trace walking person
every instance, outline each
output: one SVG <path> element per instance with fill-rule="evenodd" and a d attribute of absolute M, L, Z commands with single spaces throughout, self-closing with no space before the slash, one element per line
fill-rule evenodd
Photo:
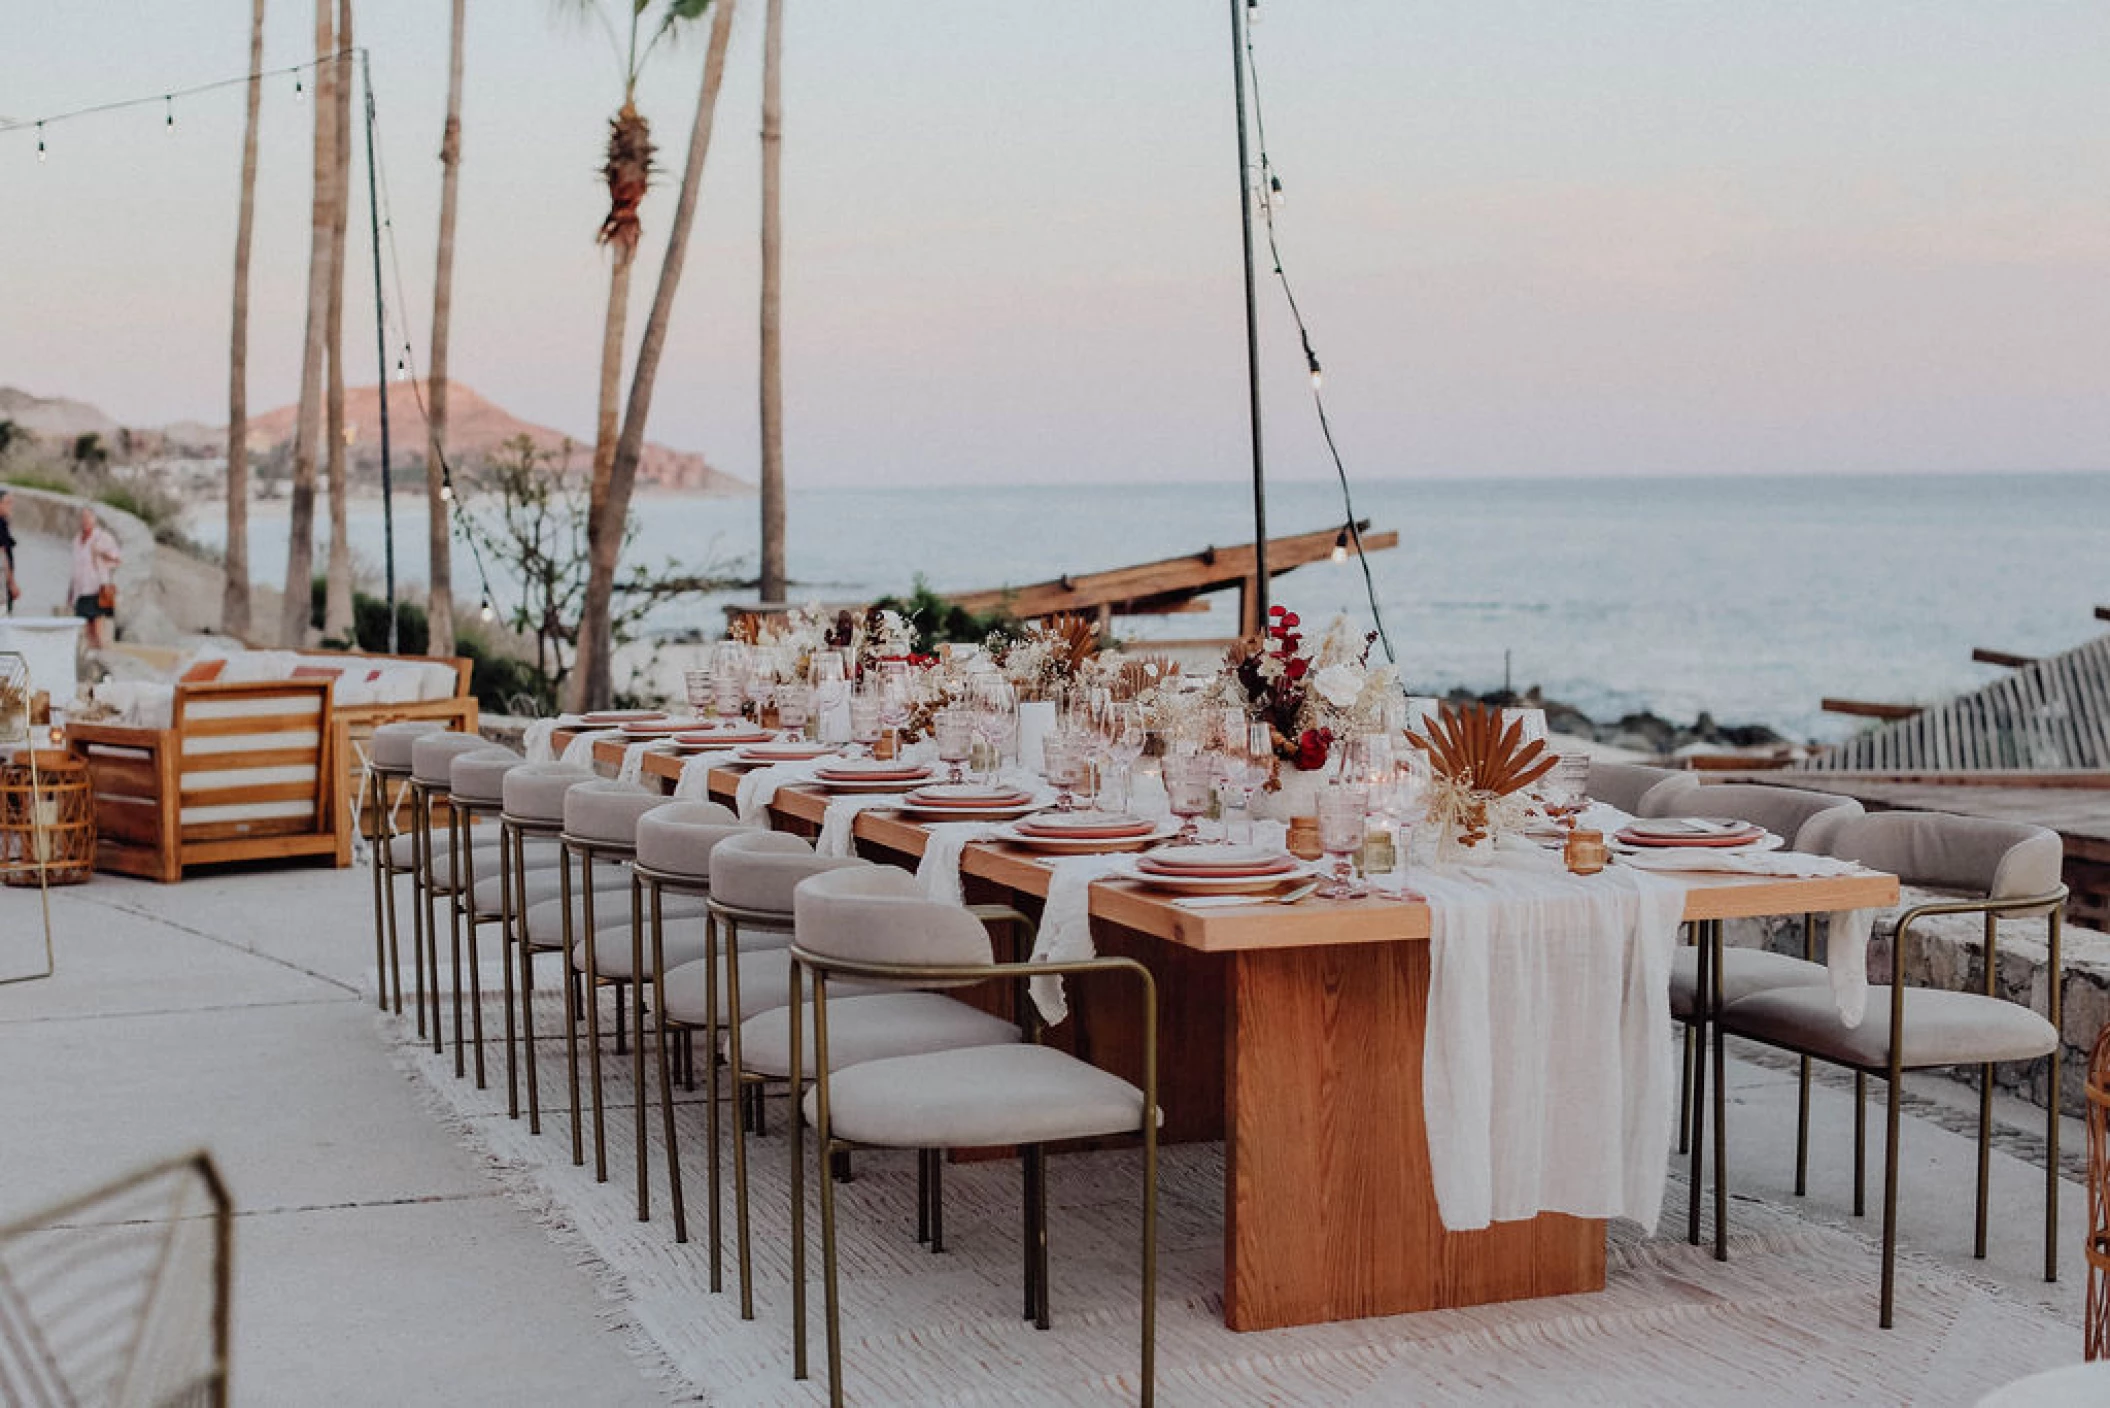
<path fill-rule="evenodd" d="M 21 595 L 16 576 L 15 559 L 16 540 L 11 527 L 12 495 L 10 490 L 0 486 L 0 558 L 4 558 L 4 594 L 6 614 L 12 615 L 15 603 Z"/>
<path fill-rule="evenodd" d="M 109 643 L 102 622 L 114 616 L 116 602 L 115 571 L 122 559 L 117 540 L 99 521 L 91 508 L 84 506 L 81 511 L 79 535 L 73 540 L 70 588 L 75 614 L 85 621 L 88 646 L 99 651 Z"/>

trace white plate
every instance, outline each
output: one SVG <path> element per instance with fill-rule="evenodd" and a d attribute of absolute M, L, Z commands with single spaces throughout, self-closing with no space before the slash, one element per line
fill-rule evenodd
<path fill-rule="evenodd" d="M 832 745 L 784 745 L 750 744 L 740 748 L 730 760 L 736 763 L 762 766 L 791 762 L 814 761 L 829 757 L 837 751 Z"/>
<path fill-rule="evenodd" d="M 1763 833 L 1760 838 L 1750 843 L 1731 846 L 1712 845 L 1683 847 L 1658 845 L 1637 846 L 1620 840 L 1615 836 L 1607 838 L 1606 844 L 1613 853 L 1624 855 L 1667 855 L 1680 857 L 1721 856 L 1737 856 L 1777 850 L 1785 846 L 1784 838 L 1771 833 Z"/>
<path fill-rule="evenodd" d="M 1169 876 L 1141 871 L 1131 862 L 1120 867 L 1116 874 L 1155 888 L 1190 894 L 1257 894 L 1274 890 L 1289 882 L 1299 882 L 1317 872 L 1310 866 L 1301 863 L 1288 870 L 1273 875 L 1226 877 Z"/>
<path fill-rule="evenodd" d="M 977 821 L 1012 820 L 1031 815 L 1052 803 L 1031 800 L 1020 804 L 991 806 L 986 808 L 955 806 L 922 806 L 904 799 L 899 811 L 926 821 L 958 820 Z"/>
<path fill-rule="evenodd" d="M 1015 827 L 1007 827 L 997 833 L 997 838 L 1032 850 L 1053 854 L 1094 854 L 1138 850 L 1176 834 L 1179 828 L 1176 823 L 1167 822 L 1149 831 L 1129 837 L 1074 838 L 1020 833 Z"/>
<path fill-rule="evenodd" d="M 666 712 L 657 710 L 610 710 L 593 712 L 580 716 L 579 722 L 583 727 L 596 728 L 617 727 L 627 723 L 650 722 L 667 718 Z"/>
<path fill-rule="evenodd" d="M 1188 844 L 1161 848 L 1153 853 L 1153 858 L 1161 863 L 1180 866 L 1218 866 L 1229 869 L 1244 869 L 1286 858 L 1282 852 L 1251 845 Z"/>
<path fill-rule="evenodd" d="M 865 793 L 906 792 L 923 784 L 928 779 L 920 777 L 885 780 L 848 780 L 815 776 L 811 784 L 832 791 L 846 793 Z"/>
<path fill-rule="evenodd" d="M 1674 842 L 1681 839 L 1711 839 L 1743 833 L 1751 828 L 1752 823 L 1730 818 L 1684 817 L 1664 817 L 1633 820 L 1620 829 L 1661 842 Z"/>

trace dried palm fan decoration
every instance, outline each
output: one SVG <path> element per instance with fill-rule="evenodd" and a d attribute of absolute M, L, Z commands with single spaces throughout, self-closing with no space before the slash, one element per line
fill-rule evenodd
<path fill-rule="evenodd" d="M 1155 654 L 1129 654 L 1124 652 L 1121 658 L 1120 679 L 1129 697 L 1138 696 L 1165 683 L 1181 674 L 1180 662 L 1170 656 Z"/>
<path fill-rule="evenodd" d="M 1066 613 L 1042 619 L 1038 628 L 1051 643 L 1068 678 L 1075 678 L 1086 662 L 1099 652 L 1101 641 L 1096 622 L 1080 614 Z"/>
<path fill-rule="evenodd" d="M 1539 740 L 1524 740 L 1521 719 L 1513 719 L 1504 728 L 1498 711 L 1476 701 L 1461 708 L 1445 703 L 1429 726 L 1427 736 L 1410 735 L 1410 743 L 1428 753 L 1436 780 L 1431 799 L 1431 817 L 1456 831 L 1460 842 L 1471 847 L 1489 835 L 1489 802 L 1518 792 L 1547 775 L 1559 761 Z"/>

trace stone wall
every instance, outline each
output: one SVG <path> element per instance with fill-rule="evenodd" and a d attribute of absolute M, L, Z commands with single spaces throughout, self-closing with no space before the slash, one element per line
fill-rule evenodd
<path fill-rule="evenodd" d="M 2084 1089 L 2089 1057 L 2098 1033 L 2110 1019 L 2110 934 L 2067 923 L 2061 933 L 2061 1104 L 2065 1113 L 2079 1118 L 2085 1111 Z M 1984 920 L 1978 915 L 1942 915 L 1915 923 L 1905 957 L 1906 984 L 1970 991 L 1983 991 Z M 2009 919 L 2001 922 L 1996 941 L 1995 991 L 2005 999 L 2019 1001 L 2043 1015 L 2049 1012 L 2047 921 L 2040 919 Z M 1765 947 L 1800 957 L 1804 931 L 1799 916 L 1732 922 L 1725 926 L 1725 942 Z M 1879 916 L 1869 955 L 1871 982 L 1887 984 L 1892 970 L 1895 920 L 1906 908 L 1944 896 L 1907 887 L 1900 907 Z M 1995 1083 L 2041 1106 L 2049 1099 L 2049 1059 L 1996 1066 Z M 1975 1085 L 1976 1068 L 1959 1068 L 1950 1074 Z"/>

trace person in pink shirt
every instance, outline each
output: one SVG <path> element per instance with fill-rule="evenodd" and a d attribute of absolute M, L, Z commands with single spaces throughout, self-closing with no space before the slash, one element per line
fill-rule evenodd
<path fill-rule="evenodd" d="M 117 540 L 99 521 L 91 508 L 84 506 L 81 511 L 79 535 L 73 540 L 70 592 L 74 605 L 74 613 L 85 621 L 90 649 L 102 649 L 108 643 L 102 621 L 115 616 L 115 572 L 122 559 Z"/>

